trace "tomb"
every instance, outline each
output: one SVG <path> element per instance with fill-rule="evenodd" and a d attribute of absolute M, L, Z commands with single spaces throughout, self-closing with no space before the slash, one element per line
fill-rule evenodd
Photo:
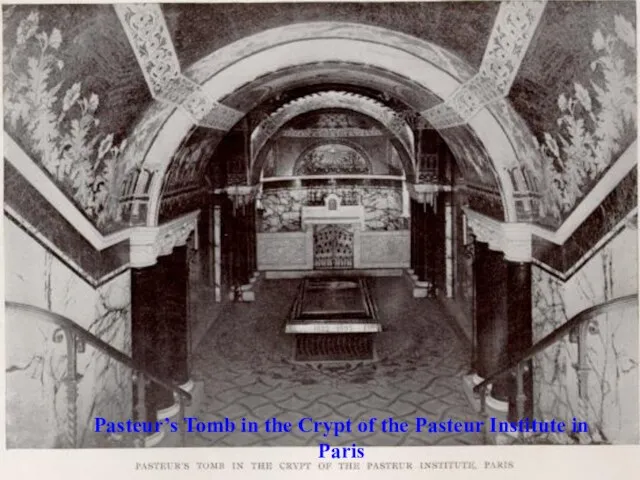
<path fill-rule="evenodd" d="M 336 277 L 321 278 L 306 278 L 302 280 L 288 320 L 284 330 L 286 334 L 295 334 L 294 361 L 303 362 L 333 362 L 370 361 L 375 359 L 375 334 L 382 331 L 382 326 L 379 320 L 375 303 L 370 291 L 367 278 L 361 277 Z"/>

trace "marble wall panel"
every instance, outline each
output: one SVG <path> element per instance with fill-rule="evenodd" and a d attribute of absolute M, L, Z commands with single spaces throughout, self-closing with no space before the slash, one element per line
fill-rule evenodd
<path fill-rule="evenodd" d="M 395 188 L 369 187 L 342 188 L 338 187 L 331 190 L 343 198 L 355 196 L 360 204 L 364 205 L 365 213 L 365 229 L 373 231 L 404 230 L 408 228 L 408 219 L 403 217 L 402 190 Z M 261 200 L 263 209 L 258 224 L 258 231 L 267 232 L 300 231 L 301 223 L 300 219 L 302 206 L 309 200 L 312 189 L 304 188 L 292 188 L 290 189 L 277 189 L 264 191 Z"/>
<path fill-rule="evenodd" d="M 257 248 L 258 270 L 290 270 L 313 269 L 313 232 L 310 228 L 307 232 L 257 233 Z"/>
<path fill-rule="evenodd" d="M 5 220 L 5 249 L 12 254 L 6 256 L 6 300 L 30 304 L 64 315 L 103 340 L 125 353 L 130 354 L 130 276 L 128 270 L 96 289 L 85 282 L 13 223 Z M 66 345 L 64 339 L 60 342 L 54 342 L 55 328 L 24 313 L 13 313 L 7 316 L 6 342 L 7 360 L 6 364 L 8 445 L 17 448 L 47 448 L 63 446 L 64 429 L 67 424 L 67 387 L 63 382 L 66 371 Z M 94 417 L 101 416 L 126 419 L 131 417 L 131 372 L 87 344 L 78 354 L 78 437 L 81 447 L 101 446 L 105 440 L 92 434 Z"/>
<path fill-rule="evenodd" d="M 574 417 L 589 424 L 590 431 L 580 438 L 562 438 L 567 442 L 585 442 L 636 443 L 640 442 L 638 426 L 638 327 L 637 306 L 596 318 L 587 336 L 587 362 L 589 369 L 587 385 L 587 398 L 580 397 L 578 390 L 578 377 L 574 366 L 578 360 L 578 347 L 568 336 L 556 343 L 534 358 L 534 401 L 536 417 L 554 418 L 569 421 Z M 532 283 L 534 342 L 538 341 L 581 311 L 609 300 L 637 292 L 637 230 L 626 228 L 567 281 L 563 282 L 540 268 L 534 266 Z"/>
<path fill-rule="evenodd" d="M 360 232 L 359 238 L 360 242 L 358 268 L 409 268 L 410 264 L 410 236 L 409 231 L 396 231 L 390 232 L 372 231 L 366 232 Z"/>

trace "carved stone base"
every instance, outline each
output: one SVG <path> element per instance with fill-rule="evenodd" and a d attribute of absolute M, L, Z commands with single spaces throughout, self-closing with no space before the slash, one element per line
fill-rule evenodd
<path fill-rule="evenodd" d="M 185 406 L 184 416 L 187 417 L 197 416 L 199 414 L 201 405 L 204 398 L 204 382 L 200 381 L 194 381 L 190 379 L 189 381 L 179 387 L 191 394 L 191 403 Z M 146 438 L 145 445 L 147 447 L 172 448 L 181 446 L 180 432 L 172 432 L 169 424 L 165 423 L 161 431 Z M 176 421 L 176 416 L 179 412 L 179 406 L 176 402 L 178 413 L 167 417 Z M 158 420 L 162 421 L 166 418 L 158 416 Z"/>
<path fill-rule="evenodd" d="M 162 430 L 158 432 L 145 437 L 144 442 L 144 447 L 146 448 L 157 447 L 164 438 L 165 440 L 165 431 Z"/>
<path fill-rule="evenodd" d="M 488 387 L 485 399 L 485 415 L 488 417 L 495 417 L 497 421 L 506 421 L 508 413 L 509 406 L 508 402 L 502 401 L 495 398 L 491 395 L 491 387 Z M 467 399 L 475 411 L 479 413 L 481 412 L 481 399 L 480 394 L 473 393 L 473 388 L 481 383 L 484 379 L 476 374 L 474 373 L 463 377 L 463 390 Z"/>
<path fill-rule="evenodd" d="M 433 298 L 436 296 L 436 292 L 435 288 L 431 282 L 418 280 L 418 276 L 416 274 L 412 274 L 407 270 L 406 272 L 408 277 L 411 282 L 412 286 L 412 293 L 414 298 Z"/>
<path fill-rule="evenodd" d="M 414 287 L 412 292 L 413 294 L 413 298 L 427 298 L 427 290 L 426 288 L 422 288 Z"/>
<path fill-rule="evenodd" d="M 246 302 L 252 302 L 256 300 L 255 291 L 259 279 L 260 273 L 256 271 L 251 277 L 248 283 L 241 286 L 238 297 L 235 301 Z"/>
<path fill-rule="evenodd" d="M 239 299 L 243 302 L 251 302 L 255 301 L 255 292 L 252 290 L 246 289 L 248 290 L 242 290 L 241 299 Z M 243 285 L 244 288 L 247 285 Z M 248 286 L 252 286 L 251 284 Z"/>
<path fill-rule="evenodd" d="M 479 384 L 484 380 L 480 377 L 474 373 L 472 374 L 468 374 L 463 377 L 463 391 L 473 409 L 477 412 L 480 412 L 481 408 L 480 396 L 473 392 L 473 388 Z"/>

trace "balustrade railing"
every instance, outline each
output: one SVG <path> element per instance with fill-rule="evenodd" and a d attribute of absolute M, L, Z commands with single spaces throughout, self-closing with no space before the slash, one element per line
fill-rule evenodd
<path fill-rule="evenodd" d="M 598 316 L 633 306 L 637 306 L 638 300 L 638 295 L 634 294 L 610 300 L 601 304 L 585 309 L 557 328 L 520 355 L 518 359 L 489 375 L 473 389 L 474 393 L 480 394 L 481 410 L 482 415 L 486 410 L 486 401 L 487 389 L 497 380 L 509 375 L 515 375 L 516 390 L 515 395 L 515 412 L 512 412 L 518 420 L 524 417 L 525 404 L 527 400 L 524 387 L 524 376 L 528 369 L 527 363 L 535 356 L 569 334 L 571 341 L 577 344 L 578 353 L 575 368 L 577 372 L 579 398 L 584 401 L 588 400 L 587 385 L 589 369 L 587 361 L 587 335 L 591 329 L 596 328 L 591 322 Z"/>
<path fill-rule="evenodd" d="M 134 362 L 132 358 L 102 340 L 70 319 L 55 313 L 35 306 L 9 301 L 5 303 L 6 312 L 26 313 L 25 318 L 34 318 L 57 326 L 52 341 L 59 343 L 66 339 L 66 369 L 65 376 L 67 407 L 64 437 L 66 448 L 80 448 L 78 436 L 78 383 L 80 379 L 77 364 L 77 354 L 84 351 L 85 345 L 90 345 L 121 364 L 132 370 L 132 381 L 136 399 L 134 407 L 137 420 L 147 420 L 146 403 L 146 392 L 148 383 L 154 383 L 173 393 L 175 401 L 179 404 L 179 418 L 183 418 L 185 413 L 185 406 L 191 402 L 191 395 L 173 382 L 155 375 Z M 144 447 L 146 438 L 143 432 L 132 442 L 135 447 Z M 184 446 L 185 431 L 182 427 L 180 431 L 181 442 Z"/>

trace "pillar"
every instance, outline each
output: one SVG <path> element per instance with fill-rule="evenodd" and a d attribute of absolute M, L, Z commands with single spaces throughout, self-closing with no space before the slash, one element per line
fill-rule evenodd
<path fill-rule="evenodd" d="M 153 374 L 165 377 L 166 373 L 160 364 L 163 353 L 162 348 L 157 348 L 157 343 L 161 334 L 160 330 L 156 328 L 157 324 L 159 289 L 159 269 L 157 265 L 140 269 L 132 269 L 131 287 L 132 295 L 132 357 L 134 362 L 147 371 Z M 173 404 L 173 397 L 171 393 L 154 387 L 149 384 L 145 396 L 145 406 L 147 418 L 136 420 L 147 421 L 145 420 L 155 421 L 158 410 L 169 407 Z M 133 404 L 137 405 L 136 389 L 134 389 L 134 395 Z"/>
<path fill-rule="evenodd" d="M 445 203 L 445 198 L 450 193 L 440 193 L 435 196 L 432 207 L 430 211 L 432 216 L 430 220 L 431 232 L 430 236 L 432 257 L 430 259 L 430 264 L 433 273 L 430 276 L 434 291 L 440 291 L 446 294 L 446 245 L 447 241 L 446 234 Z"/>
<path fill-rule="evenodd" d="M 257 260 L 256 247 L 257 243 L 256 226 L 255 203 L 251 202 L 243 203 L 249 198 L 245 194 L 244 199 L 241 195 L 236 198 L 238 201 L 233 210 L 231 234 L 232 240 L 231 246 L 232 254 L 232 275 L 235 294 L 233 299 L 241 301 L 252 301 L 256 298 L 253 289 L 254 274 L 257 266 Z"/>
<path fill-rule="evenodd" d="M 437 217 L 431 204 L 427 203 L 421 206 L 424 208 L 423 227 L 425 232 L 424 239 L 424 249 L 425 251 L 423 259 L 424 265 L 424 278 L 422 280 L 428 283 L 429 296 L 435 295 L 435 291 L 437 266 L 437 240 L 438 238 L 436 234 L 437 230 Z"/>
<path fill-rule="evenodd" d="M 222 243 L 221 231 L 222 221 L 221 206 L 217 204 L 212 206 L 212 219 L 211 224 L 212 228 L 213 258 L 213 280 L 215 301 L 219 303 L 222 301 L 222 256 L 221 251 Z"/>
<path fill-rule="evenodd" d="M 240 286 L 248 284 L 250 279 L 248 260 L 247 256 L 248 248 L 247 211 L 246 213 L 247 206 L 243 205 L 238 205 L 235 210 L 234 215 L 234 229 L 233 233 L 234 243 L 234 278 L 236 286 Z"/>
<path fill-rule="evenodd" d="M 503 253 L 490 250 L 486 243 L 476 242 L 474 263 L 476 346 L 475 353 L 475 370 L 480 377 L 485 378 L 519 359 L 524 352 L 532 346 L 531 264 L 527 262 L 514 262 L 505 259 Z M 493 384 L 491 394 L 492 398 L 509 403 L 509 420 L 516 421 L 516 384 L 512 375 L 506 375 Z M 532 416 L 533 381 L 531 360 L 527 364 L 528 369 L 524 377 L 524 392 L 527 397 L 522 417 Z"/>
<path fill-rule="evenodd" d="M 414 199 L 410 199 L 410 249 L 411 247 L 410 255 L 410 259 L 411 273 L 414 274 L 417 266 L 416 256 L 417 254 L 417 250 L 416 246 L 417 242 L 417 229 L 416 214 L 417 216 L 416 207 L 416 203 L 417 203 Z"/>
<path fill-rule="evenodd" d="M 167 349 L 162 356 L 163 369 L 176 384 L 183 385 L 189 381 L 188 355 L 189 340 L 188 335 L 188 276 L 187 245 L 174 248 L 172 254 L 158 258 L 158 265 L 160 272 L 160 283 L 158 291 L 158 299 L 163 303 L 158 312 L 158 328 L 161 332 L 162 343 Z"/>
<path fill-rule="evenodd" d="M 444 231 L 444 226 L 438 227 L 437 222 L 442 221 L 436 214 L 432 205 L 424 198 L 422 203 L 412 200 L 411 207 L 412 237 L 412 259 L 411 263 L 414 273 L 414 297 L 429 297 L 435 294 L 436 277 L 438 270 L 437 263 L 439 258 L 438 253 L 444 249 L 438 247 L 439 238 L 438 231 Z"/>
<path fill-rule="evenodd" d="M 531 263 L 506 261 L 507 281 L 508 292 L 506 297 L 508 322 L 508 349 L 510 362 L 517 361 L 525 351 L 533 345 L 532 318 Z M 523 417 L 533 417 L 533 387 L 532 364 L 530 359 L 526 364 L 527 368 L 524 377 L 524 392 L 526 399 L 524 406 Z M 511 394 L 509 398 L 509 404 L 510 420 L 515 421 L 519 419 L 515 418 L 516 408 L 516 388 L 514 383 L 511 388 Z"/>
<path fill-rule="evenodd" d="M 257 254 L 256 250 L 257 246 L 256 223 L 256 207 L 255 202 L 251 201 L 246 207 L 248 209 L 247 216 L 247 224 L 246 224 L 248 240 L 247 245 L 248 269 L 250 277 L 257 271 Z"/>
<path fill-rule="evenodd" d="M 476 338 L 476 367 L 477 373 L 481 378 L 486 378 L 507 364 L 509 360 L 509 329 L 506 300 L 507 296 L 507 270 L 502 253 L 490 250 L 487 243 L 477 242 L 475 249 L 474 274 L 476 306 L 475 310 Z M 495 382 L 492 387 L 491 396 L 500 401 L 509 401 L 509 385 L 508 376 Z"/>
<path fill-rule="evenodd" d="M 181 385 L 189 383 L 188 346 L 188 274 L 187 245 L 176 247 L 170 255 L 159 257 L 156 264 L 148 267 L 132 270 L 132 352 L 133 360 L 146 370 L 155 375 Z M 150 381 L 145 394 L 147 415 L 147 420 L 155 421 L 158 411 L 172 407 L 174 403 L 173 392 Z"/>
<path fill-rule="evenodd" d="M 454 283 L 455 279 L 454 266 L 454 224 L 455 220 L 454 216 L 453 197 L 453 193 L 447 193 L 444 200 L 445 242 L 445 294 L 447 298 L 454 298 Z"/>
<path fill-rule="evenodd" d="M 425 282 L 425 262 L 427 245 L 426 244 L 425 216 L 424 209 L 424 205 L 414 201 L 414 207 L 412 210 L 412 214 L 415 224 L 415 240 L 414 253 L 415 259 L 414 274 L 416 275 L 419 282 Z"/>

